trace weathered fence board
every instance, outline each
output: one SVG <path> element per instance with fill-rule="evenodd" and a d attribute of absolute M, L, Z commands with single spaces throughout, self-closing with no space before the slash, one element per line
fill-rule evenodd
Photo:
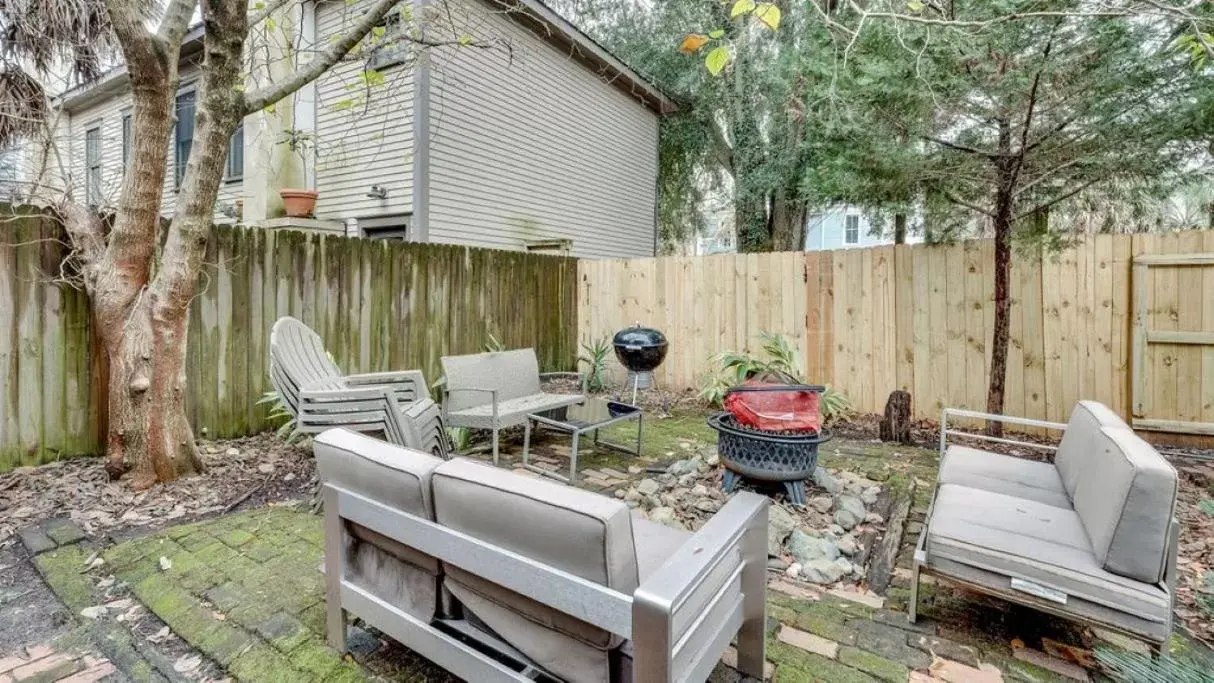
<path fill-rule="evenodd" d="M 480 351 L 492 334 L 509 347 L 535 346 L 543 370 L 572 370 L 576 356 L 577 265 L 574 259 L 449 246 L 380 242 L 239 228 L 217 228 L 208 244 L 199 292 L 191 308 L 187 369 L 189 384 L 187 410 L 198 433 L 213 438 L 243 435 L 266 429 L 268 406 L 256 403 L 270 388 L 266 373 L 269 329 L 281 315 L 293 315 L 319 331 L 339 366 L 351 373 L 421 368 L 430 382 L 438 380 L 440 355 Z M 92 330 L 86 295 L 57 278 L 67 251 L 60 228 L 52 219 L 31 213 L 9 216 L 0 226 L 0 471 L 54 460 L 61 456 L 98 453 L 103 449 L 106 373 L 104 358 Z"/>
<path fill-rule="evenodd" d="M 800 352 L 808 380 L 838 386 L 862 412 L 880 412 L 892 389 L 911 391 L 916 417 L 936 418 L 944 406 L 985 410 L 994 317 L 993 242 L 970 241 L 946 246 L 900 246 L 826 252 L 728 255 L 580 262 L 579 339 L 598 339 L 636 321 L 663 329 L 672 342 L 668 359 L 657 375 L 665 388 L 688 389 L 700 386 L 713 355 L 730 349 L 757 352 L 760 331 L 785 333 Z M 1004 410 L 1033 418 L 1065 421 L 1077 399 L 1102 400 L 1124 417 L 1130 415 L 1131 341 L 1133 258 L 1140 255 L 1214 252 L 1214 231 L 1163 234 L 1089 236 L 1056 255 L 1017 251 L 1010 279 L 1010 337 Z M 1178 343 L 1150 344 L 1142 372 L 1154 417 L 1164 421 L 1214 422 L 1214 347 Z M 1152 331 L 1214 332 L 1214 267 L 1149 269 L 1150 310 L 1145 312 Z"/>

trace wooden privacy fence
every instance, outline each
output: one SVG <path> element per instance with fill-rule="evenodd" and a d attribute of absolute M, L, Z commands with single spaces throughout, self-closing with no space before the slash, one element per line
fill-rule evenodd
<path fill-rule="evenodd" d="M 757 350 L 760 331 L 784 333 L 799 351 L 809 381 L 829 383 L 846 393 L 860 411 L 880 412 L 890 391 L 900 387 L 912 393 L 916 416 L 936 419 L 944 406 L 985 410 L 994 309 L 993 243 L 982 239 L 945 246 L 895 246 L 827 252 L 728 255 L 580 262 L 579 267 L 579 339 L 594 340 L 637 321 L 663 329 L 672 343 L 667 362 L 658 370 L 658 382 L 670 389 L 698 388 L 714 354 L 727 350 Z M 1005 406 L 1008 413 L 1064 422 L 1077 399 L 1098 399 L 1129 419 L 1133 261 L 1136 256 L 1214 252 L 1214 231 L 1150 235 L 1097 235 L 1057 254 L 1017 252 L 1011 278 L 1011 330 Z M 1151 267 L 1149 308 L 1143 313 L 1155 335 L 1140 364 L 1150 415 L 1139 415 L 1179 431 L 1201 431 L 1185 424 L 1214 421 L 1214 346 L 1193 344 L 1214 332 L 1214 267 Z M 1167 330 L 1198 333 L 1180 337 L 1157 334 Z"/>
<path fill-rule="evenodd" d="M 571 369 L 575 361 L 575 259 L 449 246 L 379 242 L 255 229 L 216 227 L 210 239 L 199 293 L 191 309 L 188 368 L 188 408 L 197 432 L 212 438 L 251 434 L 267 427 L 267 406 L 255 404 L 271 388 L 267 375 L 269 329 L 278 316 L 300 317 L 323 337 L 338 366 L 351 373 L 421 368 L 430 383 L 438 379 L 440 355 L 480 351 L 492 334 L 510 347 L 535 347 L 543 370 Z M 0 470 L 54 460 L 61 454 L 99 453 L 102 449 L 105 369 L 90 325 L 86 296 L 70 286 L 52 281 L 67 251 L 56 222 L 31 214 L 0 224 Z"/>

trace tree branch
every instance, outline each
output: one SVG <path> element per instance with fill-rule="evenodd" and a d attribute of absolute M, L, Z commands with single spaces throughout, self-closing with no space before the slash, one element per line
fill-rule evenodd
<path fill-rule="evenodd" d="M 1095 178 L 1084 183 L 1056 197 L 1052 198 L 1034 206 L 1027 210 L 1016 215 L 1013 221 L 1018 221 L 1026 217 L 1043 210 L 1068 199 L 1076 195 L 1091 186 L 1103 180 L 1103 178 Z"/>
<path fill-rule="evenodd" d="M 943 139 L 928 135 L 919 136 L 926 141 L 932 142 L 950 149 L 966 153 L 978 155 L 990 159 L 995 159 L 1003 156 L 997 152 L 984 150 L 969 146 L 951 142 Z"/>
<path fill-rule="evenodd" d="M 291 78 L 246 94 L 244 111 L 246 115 L 263 109 L 290 95 L 319 77 L 347 54 L 377 25 L 382 21 L 386 14 L 398 4 L 400 0 L 377 0 L 351 28 L 325 50 L 315 55 L 307 64 L 302 66 Z"/>
<path fill-rule="evenodd" d="M 182 41 L 189 27 L 189 20 L 193 13 L 198 0 L 171 0 L 167 6 L 156 33 L 157 39 L 168 45 L 176 45 Z"/>
<path fill-rule="evenodd" d="M 993 218 L 994 214 L 990 210 L 962 199 L 945 189 L 939 188 L 932 188 L 947 200 L 955 204 L 979 213 Z"/>
<path fill-rule="evenodd" d="M 252 28 L 289 3 L 296 1 L 294 0 L 268 0 L 261 9 L 256 12 L 249 15 L 248 24 L 250 28 Z"/>

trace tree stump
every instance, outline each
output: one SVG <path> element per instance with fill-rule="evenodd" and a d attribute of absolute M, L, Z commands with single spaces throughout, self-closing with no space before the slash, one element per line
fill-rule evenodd
<path fill-rule="evenodd" d="M 908 392 L 901 390 L 895 390 L 890 394 L 885 407 L 884 416 L 880 423 L 880 440 L 887 442 L 895 442 L 905 444 L 910 444 L 911 396 Z"/>

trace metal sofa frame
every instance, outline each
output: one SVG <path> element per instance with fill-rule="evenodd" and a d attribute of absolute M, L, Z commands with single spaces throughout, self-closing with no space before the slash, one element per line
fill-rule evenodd
<path fill-rule="evenodd" d="M 536 601 L 633 642 L 632 682 L 705 681 L 736 634 L 739 671 L 762 680 L 765 656 L 766 535 L 769 499 L 753 493 L 738 493 L 630 596 L 334 485 L 324 483 L 325 567 L 327 590 L 327 629 L 330 646 L 345 653 L 347 613 L 351 613 L 462 679 L 479 682 L 556 680 L 531 665 L 513 648 L 465 620 L 439 616 L 429 621 L 421 620 L 346 579 L 343 549 L 347 540 L 347 522 L 358 524 Z"/>

